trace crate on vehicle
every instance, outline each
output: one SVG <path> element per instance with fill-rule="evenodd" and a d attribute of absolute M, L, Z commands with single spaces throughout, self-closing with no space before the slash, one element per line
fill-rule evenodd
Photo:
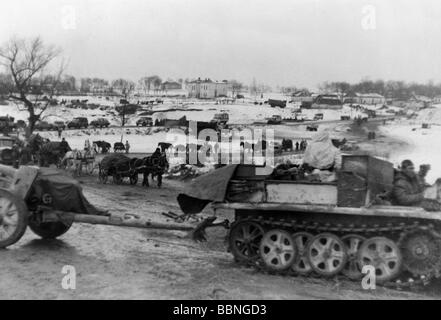
<path fill-rule="evenodd" d="M 378 194 L 382 194 L 393 189 L 394 169 L 392 163 L 367 155 L 345 155 L 342 159 L 342 168 L 339 174 L 338 181 L 338 206 L 355 207 L 362 207 L 372 202 Z"/>

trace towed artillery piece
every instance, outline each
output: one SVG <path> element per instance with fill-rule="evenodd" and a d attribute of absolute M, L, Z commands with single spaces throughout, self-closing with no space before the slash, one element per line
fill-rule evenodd
<path fill-rule="evenodd" d="M 234 211 L 234 218 L 229 231 L 229 248 L 236 262 L 252 265 L 269 272 L 307 276 L 313 274 L 328 277 L 342 275 L 352 280 L 362 279 L 364 266 L 374 267 L 377 284 L 400 286 L 421 283 L 426 284 L 431 279 L 441 274 L 441 212 L 430 211 L 417 207 L 394 206 L 384 200 L 393 187 L 394 169 L 392 163 L 369 156 L 343 156 L 343 165 L 336 182 L 320 182 L 312 180 L 275 180 L 273 175 L 261 173 L 263 169 L 252 165 L 239 165 L 234 170 L 222 169 L 229 180 L 222 195 L 211 199 L 214 211 Z"/>
<path fill-rule="evenodd" d="M 0 164 L 0 248 L 5 248 L 14 244 L 22 238 L 28 226 L 36 234 L 45 239 L 54 239 L 66 233 L 75 222 L 80 223 L 95 224 L 152 229 L 178 230 L 189 232 L 188 236 L 198 241 L 205 241 L 205 228 L 219 226 L 228 227 L 228 221 L 214 223 L 215 217 L 209 217 L 195 227 L 187 224 L 165 223 L 155 222 L 141 217 L 135 214 L 117 215 L 101 211 L 89 203 L 82 193 L 81 187 L 77 181 L 53 169 L 23 166 L 17 169 Z"/>

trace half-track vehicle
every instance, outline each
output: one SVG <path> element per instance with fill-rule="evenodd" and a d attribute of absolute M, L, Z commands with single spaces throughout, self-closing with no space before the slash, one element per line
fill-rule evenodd
<path fill-rule="evenodd" d="M 395 206 L 388 201 L 393 185 L 395 170 L 391 162 L 365 155 L 344 155 L 342 161 L 342 169 L 338 171 L 336 181 L 323 182 L 318 179 L 307 179 L 296 175 L 280 180 L 272 175 L 258 175 L 262 168 L 251 165 L 239 165 L 229 181 L 224 201 L 215 201 L 212 205 L 214 210 L 233 210 L 235 217 L 229 232 L 229 249 L 237 262 L 254 265 L 271 272 L 306 276 L 314 274 L 326 277 L 332 277 L 341 274 L 352 280 L 360 280 L 363 276 L 362 270 L 365 265 L 375 269 L 376 283 L 387 285 L 404 285 L 427 282 L 441 273 L 441 211 L 428 211 L 419 207 Z M 436 189 L 435 194 L 440 194 Z"/>

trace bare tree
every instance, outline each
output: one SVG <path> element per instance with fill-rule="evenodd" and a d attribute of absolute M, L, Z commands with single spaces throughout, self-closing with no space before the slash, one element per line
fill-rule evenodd
<path fill-rule="evenodd" d="M 121 123 L 123 127 L 126 123 L 126 121 L 127 115 L 131 113 L 127 106 L 128 102 L 128 100 L 127 100 L 135 89 L 135 83 L 129 80 L 122 79 L 119 79 L 112 81 L 112 88 L 119 90 L 124 97 L 125 99 L 121 105 L 121 106 L 116 109 L 119 113 L 121 117 Z M 133 106 L 129 107 L 132 108 Z"/>
<path fill-rule="evenodd" d="M 48 66 L 60 55 L 61 50 L 52 46 L 46 46 L 40 37 L 30 39 L 12 38 L 0 48 L 0 65 L 6 69 L 7 75 L 11 76 L 13 85 L 9 93 L 9 97 L 19 102 L 23 103 L 29 114 L 29 123 L 27 135 L 29 135 L 33 132 L 35 125 L 49 105 L 54 95 L 65 66 L 61 64 L 58 70 L 51 75 L 47 74 Z M 38 103 L 43 93 L 48 97 L 45 101 Z"/>
<path fill-rule="evenodd" d="M 238 81 L 233 79 L 233 80 L 228 81 L 228 82 L 230 85 L 232 93 L 233 98 L 235 98 L 237 93 L 238 95 L 243 89 L 243 85 L 242 83 Z"/>

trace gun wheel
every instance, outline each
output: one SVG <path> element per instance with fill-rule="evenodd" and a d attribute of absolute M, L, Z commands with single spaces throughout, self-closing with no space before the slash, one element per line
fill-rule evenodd
<path fill-rule="evenodd" d="M 27 227 L 28 213 L 25 203 L 20 199 L 8 191 L 0 189 L 0 248 L 5 248 L 17 242 L 22 237 L 25 232 Z"/>

